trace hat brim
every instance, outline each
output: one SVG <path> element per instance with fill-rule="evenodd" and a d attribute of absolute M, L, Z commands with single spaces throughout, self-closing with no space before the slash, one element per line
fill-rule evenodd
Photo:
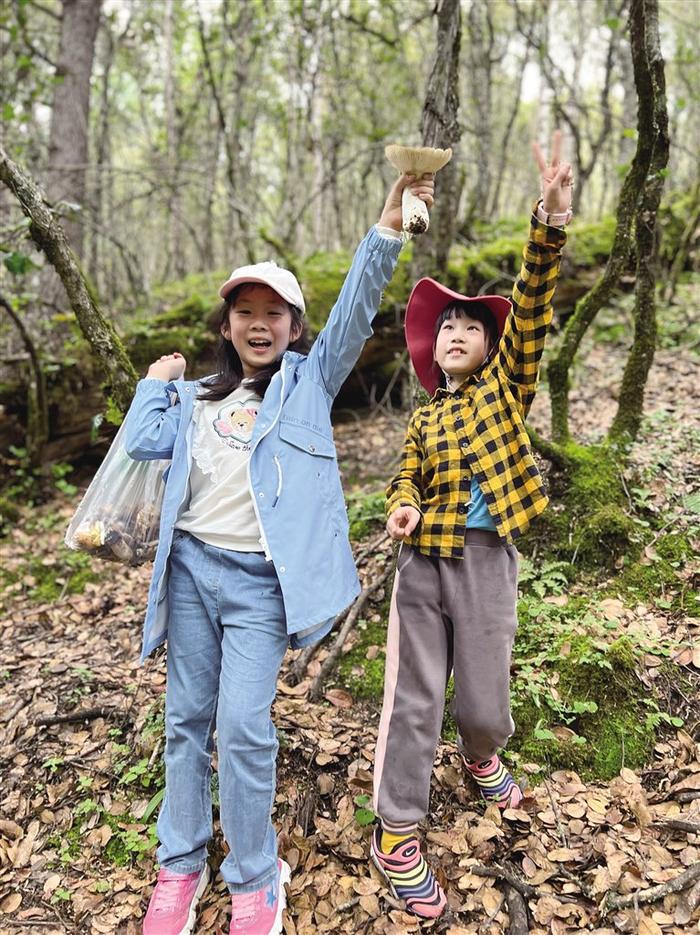
<path fill-rule="evenodd" d="M 503 332 L 506 320 L 512 308 L 510 300 L 502 296 L 493 295 L 465 296 L 446 287 L 431 278 L 427 277 L 418 281 L 412 291 L 407 304 L 404 328 L 408 350 L 418 378 L 431 397 L 439 385 L 439 372 L 433 356 L 434 332 L 437 320 L 442 311 L 451 303 L 457 301 L 466 303 L 477 302 L 487 306 L 492 313 L 496 322 L 499 338 Z"/>
<path fill-rule="evenodd" d="M 301 309 L 305 313 L 305 307 L 303 303 L 303 296 L 301 307 L 299 303 L 299 296 L 293 296 L 284 290 L 279 288 L 278 284 L 274 284 L 264 277 L 258 277 L 245 275 L 227 280 L 221 287 L 219 291 L 219 295 L 222 299 L 226 299 L 233 289 L 242 284 L 258 284 L 267 286 L 276 293 L 289 304 Z"/>

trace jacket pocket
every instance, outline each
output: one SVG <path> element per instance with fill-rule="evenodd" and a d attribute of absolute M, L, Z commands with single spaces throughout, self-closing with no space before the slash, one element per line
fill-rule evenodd
<path fill-rule="evenodd" d="M 310 455 L 322 458 L 336 458 L 336 449 L 333 440 L 309 428 L 295 423 L 280 421 L 279 426 L 279 435 L 281 440 Z"/>

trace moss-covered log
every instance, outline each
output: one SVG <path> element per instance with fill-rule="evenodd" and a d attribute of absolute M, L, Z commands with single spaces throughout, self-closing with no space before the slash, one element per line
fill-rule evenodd
<path fill-rule="evenodd" d="M 136 372 L 111 324 L 103 317 L 96 297 L 55 215 L 30 176 L 11 160 L 4 149 L 0 146 L 0 179 L 16 197 L 24 213 L 30 220 L 30 234 L 37 246 L 42 250 L 62 281 L 81 329 L 106 374 L 115 403 L 124 412 L 131 400 L 137 379 Z"/>

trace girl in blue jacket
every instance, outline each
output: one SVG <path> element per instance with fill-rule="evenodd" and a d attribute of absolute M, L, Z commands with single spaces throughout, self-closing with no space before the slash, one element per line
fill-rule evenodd
<path fill-rule="evenodd" d="M 295 648 L 319 641 L 360 591 L 348 537 L 348 525 L 332 435 L 329 409 L 359 356 L 401 248 L 401 194 L 407 185 L 430 207 L 433 201 L 433 179 L 402 176 L 390 191 L 379 222 L 361 242 L 328 322 L 306 357 L 297 351 L 304 333 L 304 300 L 295 275 L 268 262 L 235 269 L 222 288 L 220 368 L 216 375 L 197 382 L 184 381 L 185 359 L 177 353 L 159 358 L 138 385 L 126 425 L 128 453 L 135 459 L 171 459 L 163 502 L 159 538 L 143 634 L 143 659 L 167 638 L 166 741 L 166 791 L 158 822 L 160 872 L 144 922 L 144 935 L 180 935 L 193 930 L 196 905 L 208 882 L 207 843 L 212 833 L 210 783 L 213 731 L 217 732 L 221 825 L 230 850 L 220 868 L 232 895 L 231 933 L 253 935 L 280 932 L 290 867 L 278 857 L 271 812 L 275 791 L 276 734 L 270 715 L 279 669 L 288 644 Z"/>

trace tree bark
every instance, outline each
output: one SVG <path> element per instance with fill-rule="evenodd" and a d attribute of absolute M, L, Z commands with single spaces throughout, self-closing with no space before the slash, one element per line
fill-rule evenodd
<path fill-rule="evenodd" d="M 421 123 L 421 137 L 425 146 L 453 149 L 453 158 L 436 176 L 436 203 L 432 212 L 429 231 L 418 241 L 414 254 L 414 274 L 420 276 L 430 272 L 438 275 L 445 272 L 449 248 L 454 238 L 456 222 L 456 202 L 459 182 L 458 173 L 458 146 L 461 134 L 458 120 L 459 112 L 459 64 L 461 37 L 461 13 L 460 0 L 441 0 L 437 14 L 438 19 L 435 57 L 427 85 Z"/>
<path fill-rule="evenodd" d="M 660 46 L 658 15 L 658 0 L 632 0 L 630 12 L 630 31 L 639 101 L 638 128 L 640 142 L 649 153 L 643 188 L 636 212 L 636 273 L 634 318 L 635 322 L 634 340 L 624 371 L 617 410 L 609 435 L 610 440 L 628 443 L 637 437 L 643 414 L 644 391 L 656 348 L 656 287 L 658 251 L 657 214 L 663 190 L 670 145 L 668 130 L 664 63 Z"/>
<path fill-rule="evenodd" d="M 43 251 L 61 279 L 82 332 L 101 364 L 107 376 L 115 403 L 124 413 L 130 403 L 138 376 L 120 340 L 110 323 L 104 319 L 92 290 L 84 275 L 62 228 L 34 182 L 10 157 L 0 145 L 0 179 L 15 195 L 24 213 L 30 220 L 29 232 L 35 243 Z"/>
<path fill-rule="evenodd" d="M 100 14 L 101 0 L 63 0 L 59 59 L 58 63 L 50 129 L 49 152 L 50 174 L 46 189 L 52 202 L 65 201 L 78 204 L 84 211 L 86 204 L 86 170 L 88 159 L 90 81 Z M 84 228 L 80 213 L 63 220 L 65 233 L 77 256 L 82 256 Z"/>
<path fill-rule="evenodd" d="M 471 142 L 475 155 L 475 164 L 478 168 L 469 200 L 464 227 L 469 230 L 473 222 L 485 218 L 491 189 L 493 147 L 492 142 L 493 126 L 493 111 L 492 94 L 493 82 L 492 69 L 494 62 L 494 31 L 488 0 L 473 0 L 468 13 L 468 31 L 470 40 L 467 47 L 471 113 Z"/>

